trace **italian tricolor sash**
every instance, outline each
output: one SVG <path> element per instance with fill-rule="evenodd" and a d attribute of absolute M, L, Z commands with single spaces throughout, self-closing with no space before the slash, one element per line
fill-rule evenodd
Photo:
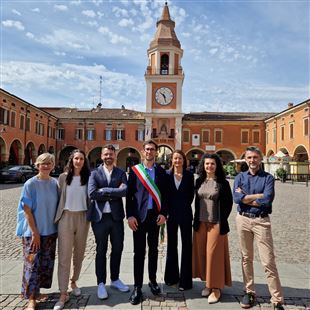
<path fill-rule="evenodd" d="M 151 195 L 155 202 L 157 206 L 158 211 L 160 212 L 161 208 L 161 194 L 157 186 L 150 176 L 149 175 L 142 164 L 138 164 L 134 166 L 133 165 L 132 169 L 135 173 L 144 186 Z"/>

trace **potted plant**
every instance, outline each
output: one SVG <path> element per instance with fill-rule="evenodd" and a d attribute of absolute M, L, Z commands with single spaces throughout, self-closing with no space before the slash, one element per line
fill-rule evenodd
<path fill-rule="evenodd" d="M 282 181 L 280 182 L 284 182 L 286 181 L 287 171 L 283 168 L 281 167 L 277 169 L 276 172 L 277 177 Z"/>

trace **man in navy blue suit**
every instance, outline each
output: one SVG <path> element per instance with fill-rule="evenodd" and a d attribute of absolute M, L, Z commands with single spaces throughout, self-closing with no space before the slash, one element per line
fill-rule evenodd
<path fill-rule="evenodd" d="M 101 157 L 104 163 L 94 170 L 93 170 L 89 179 L 88 188 L 88 192 L 89 196 L 92 201 L 91 207 L 88 213 L 88 219 L 91 223 L 95 237 L 96 245 L 96 253 L 95 266 L 98 286 L 97 295 L 99 299 L 108 299 L 108 294 L 105 286 L 106 282 L 106 255 L 108 243 L 108 239 L 110 236 L 111 248 L 110 267 L 111 287 L 123 292 L 129 291 L 129 287 L 122 282 L 119 277 L 121 257 L 123 249 L 124 233 L 124 227 L 123 220 L 125 215 L 123 206 L 122 197 L 126 196 L 127 188 L 127 178 L 125 172 L 114 165 L 116 155 L 114 145 L 108 145 L 103 147 Z"/>
<path fill-rule="evenodd" d="M 164 224 L 166 220 L 167 210 L 167 206 L 165 190 L 167 185 L 167 179 L 165 171 L 155 163 L 155 158 L 158 147 L 154 141 L 150 140 L 143 143 L 143 152 L 144 158 L 141 164 L 135 165 L 129 173 L 128 188 L 126 199 L 126 213 L 129 227 L 133 230 L 134 248 L 134 289 L 129 300 L 132 305 L 139 304 L 142 300 L 142 292 L 144 263 L 146 247 L 146 239 L 148 243 L 148 262 L 149 284 L 151 291 L 154 295 L 158 295 L 161 291 L 156 280 L 158 253 L 158 247 L 159 231 L 160 225 Z"/>

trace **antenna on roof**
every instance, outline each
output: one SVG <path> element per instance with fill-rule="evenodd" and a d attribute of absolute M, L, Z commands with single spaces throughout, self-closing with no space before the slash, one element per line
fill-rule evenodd
<path fill-rule="evenodd" d="M 99 101 L 98 106 L 102 107 L 100 106 L 102 106 L 101 100 L 102 88 L 102 77 L 100 74 L 100 88 Z"/>

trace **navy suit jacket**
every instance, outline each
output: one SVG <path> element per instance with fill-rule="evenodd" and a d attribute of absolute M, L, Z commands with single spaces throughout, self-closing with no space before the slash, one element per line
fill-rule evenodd
<path fill-rule="evenodd" d="M 178 189 L 176 188 L 174 179 L 174 175 L 173 171 L 167 171 L 168 181 L 168 187 L 167 187 L 169 195 L 168 196 L 168 220 L 171 222 L 181 223 L 185 221 L 192 221 L 193 219 L 192 209 L 191 205 L 194 197 L 194 178 L 193 174 L 189 171 L 183 169 L 183 176 L 180 185 Z"/>
<path fill-rule="evenodd" d="M 130 170 L 128 182 L 128 189 L 126 199 L 126 218 L 133 216 L 138 220 L 142 222 L 145 220 L 147 213 L 148 201 L 149 193 L 136 175 L 134 171 Z M 167 216 L 167 176 L 165 170 L 156 164 L 155 165 L 155 182 L 161 194 L 161 211 L 158 213 L 157 205 L 153 199 L 153 208 L 157 213 L 162 215 Z"/>
<path fill-rule="evenodd" d="M 100 221 L 100 215 L 95 207 L 97 206 L 101 212 L 102 212 L 106 202 L 109 201 L 111 209 L 113 220 L 118 221 L 122 221 L 125 215 L 124 210 L 122 198 L 126 196 L 127 188 L 127 178 L 126 173 L 122 170 L 114 166 L 111 176 L 111 180 L 109 185 L 103 169 L 102 165 L 96 169 L 92 171 L 89 179 L 88 186 L 88 194 L 91 200 L 91 205 L 88 211 L 87 218 L 90 221 L 96 222 Z M 120 187 L 121 183 L 124 186 Z"/>

